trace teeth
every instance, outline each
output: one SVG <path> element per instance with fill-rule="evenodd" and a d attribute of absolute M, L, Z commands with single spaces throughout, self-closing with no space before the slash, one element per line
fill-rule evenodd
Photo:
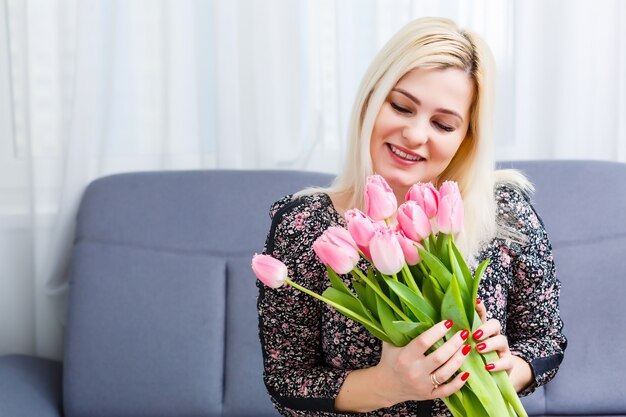
<path fill-rule="evenodd" d="M 416 156 L 406 154 L 406 153 L 396 148 L 392 145 L 390 145 L 390 148 L 393 153 L 405 159 L 412 161 L 419 161 L 417 160 L 423 159 Z"/>

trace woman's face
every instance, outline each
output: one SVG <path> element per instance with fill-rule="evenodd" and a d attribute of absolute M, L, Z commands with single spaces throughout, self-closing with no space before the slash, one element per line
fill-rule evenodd
<path fill-rule="evenodd" d="M 469 122 L 469 114 L 474 92 L 473 84 L 469 75 L 457 68 L 437 69 L 425 69 L 417 68 L 404 75 L 392 90 L 383 104 L 375 121 L 370 146 L 370 153 L 375 173 L 382 175 L 394 190 L 397 196 L 403 197 L 410 186 L 416 182 L 435 182 L 450 162 L 466 135 Z"/>

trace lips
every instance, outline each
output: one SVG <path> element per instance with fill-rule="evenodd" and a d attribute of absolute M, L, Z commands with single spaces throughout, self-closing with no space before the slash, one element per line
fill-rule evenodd
<path fill-rule="evenodd" d="M 387 146 L 392 155 L 403 161 L 407 163 L 413 163 L 425 160 L 424 157 L 414 152 L 412 152 L 406 149 L 393 144 L 387 143 Z"/>

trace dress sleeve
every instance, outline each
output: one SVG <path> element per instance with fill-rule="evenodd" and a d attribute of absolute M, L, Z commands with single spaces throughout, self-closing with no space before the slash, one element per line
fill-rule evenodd
<path fill-rule="evenodd" d="M 509 203 L 517 223 L 517 227 L 526 237 L 525 242 L 519 246 L 519 252 L 513 261 L 513 287 L 509 295 L 507 317 L 507 335 L 512 353 L 528 362 L 532 369 L 534 382 L 519 395 L 523 396 L 530 394 L 540 386 L 548 382 L 555 376 L 562 361 L 568 341 L 562 333 L 563 325 L 560 315 L 559 302 L 561 283 L 557 278 L 551 245 L 543 223 L 526 197 L 521 191 L 513 191 Z"/>
<path fill-rule="evenodd" d="M 330 367 L 325 364 L 321 337 L 321 302 L 287 285 L 276 289 L 267 288 L 257 280 L 259 290 L 258 305 L 259 330 L 264 362 L 264 381 L 273 402 L 280 412 L 286 415 L 325 415 L 334 411 L 334 400 L 349 371 Z M 318 293 L 322 293 L 326 286 L 325 267 L 317 259 L 312 249 L 312 243 L 329 226 L 318 210 L 307 209 L 307 205 L 300 200 L 272 207 L 273 219 L 264 252 L 284 262 L 289 270 L 289 279 Z"/>

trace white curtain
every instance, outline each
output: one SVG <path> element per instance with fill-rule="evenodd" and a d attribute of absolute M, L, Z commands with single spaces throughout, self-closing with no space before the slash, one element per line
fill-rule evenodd
<path fill-rule="evenodd" d="M 493 48 L 498 65 L 497 155 L 502 159 L 580 158 L 626 161 L 626 3 L 619 0 L 499 0 L 213 0 L 0 0 L 0 309 L 0 353 L 18 352 L 61 358 L 67 281 L 66 269 L 74 231 L 74 219 L 82 191 L 90 180 L 119 171 L 226 168 L 243 169 L 272 168 L 336 172 L 343 158 L 345 137 L 352 101 L 363 73 L 375 53 L 400 26 L 417 16 L 444 15 L 483 35 Z"/>

